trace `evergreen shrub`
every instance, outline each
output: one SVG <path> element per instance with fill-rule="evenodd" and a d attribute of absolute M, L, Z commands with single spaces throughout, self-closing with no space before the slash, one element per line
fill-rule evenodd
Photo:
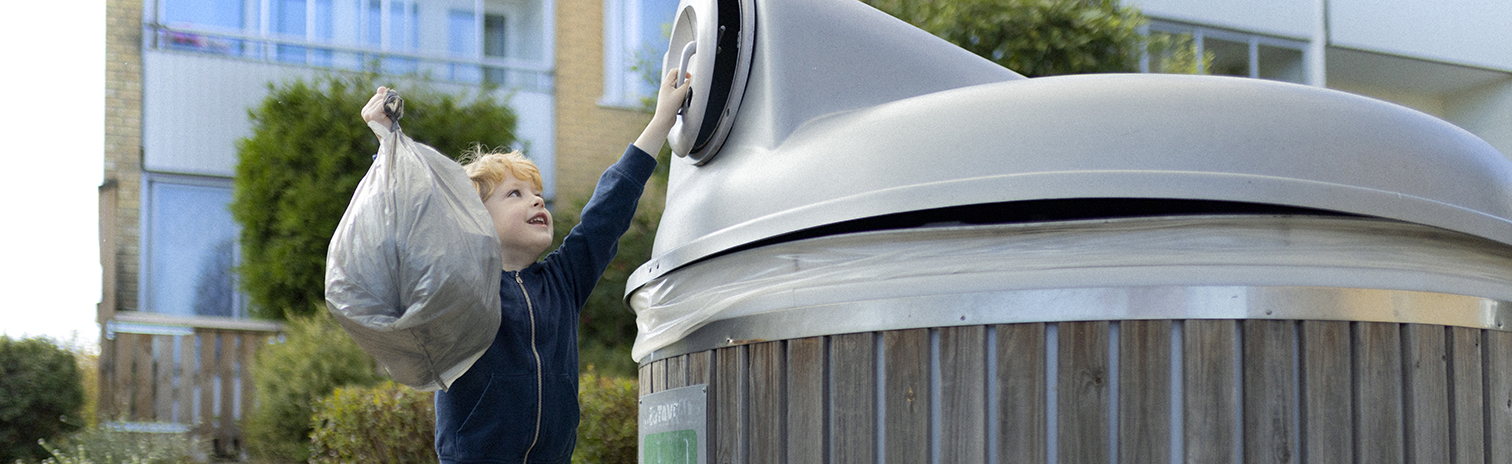
<path fill-rule="evenodd" d="M 39 440 L 50 440 L 65 433 L 79 429 L 85 423 L 80 415 L 84 400 L 80 373 L 73 355 L 46 338 L 13 339 L 0 334 L 0 462 L 8 463 L 18 460 L 32 461 L 48 456 L 48 451 L 39 444 Z"/>

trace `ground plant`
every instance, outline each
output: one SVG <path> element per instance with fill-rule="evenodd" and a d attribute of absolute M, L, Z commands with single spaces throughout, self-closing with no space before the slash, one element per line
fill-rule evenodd
<path fill-rule="evenodd" d="M 49 456 L 39 464 L 177 464 L 203 461 L 203 448 L 187 436 L 176 434 L 157 434 L 124 432 L 101 426 L 78 432 L 55 444 L 44 442 L 43 447 L 47 449 Z"/>

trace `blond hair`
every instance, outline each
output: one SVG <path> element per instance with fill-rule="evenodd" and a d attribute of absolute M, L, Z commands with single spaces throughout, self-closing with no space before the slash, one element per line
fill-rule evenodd
<path fill-rule="evenodd" d="M 475 146 L 459 159 L 481 198 L 486 200 L 497 186 L 508 176 L 527 181 L 538 191 L 543 190 L 543 181 L 538 167 L 519 151 L 503 152 L 499 151 L 487 152 L 480 146 Z"/>

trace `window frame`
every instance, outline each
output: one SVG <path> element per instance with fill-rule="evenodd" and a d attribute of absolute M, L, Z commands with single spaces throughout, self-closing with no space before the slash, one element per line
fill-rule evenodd
<path fill-rule="evenodd" d="M 183 317 L 187 315 L 158 310 L 159 302 L 154 301 L 153 286 L 155 279 L 162 276 L 153 275 L 158 271 L 153 261 L 155 252 L 154 240 L 160 218 L 153 212 L 159 200 L 154 192 L 154 187 L 160 184 L 207 188 L 224 189 L 230 199 L 233 182 L 232 178 L 143 171 L 140 190 L 140 218 L 137 307 L 138 312 Z M 231 279 L 232 298 L 229 319 L 242 320 L 251 318 L 248 296 L 241 290 L 239 279 L 234 269 L 241 263 L 240 235 L 241 227 L 231 216 L 228 209 L 227 213 L 232 230 L 232 253 L 231 268 L 227 270 Z M 192 309 L 186 317 L 224 317 L 200 314 Z"/>
<path fill-rule="evenodd" d="M 1197 56 L 1202 56 L 1205 51 L 1204 42 L 1208 38 L 1230 42 L 1247 44 L 1247 60 L 1248 78 L 1260 78 L 1259 50 L 1261 46 L 1300 51 L 1301 79 L 1292 83 L 1307 84 L 1310 68 L 1313 64 L 1310 56 L 1313 52 L 1309 43 L 1305 40 L 1291 39 L 1180 22 L 1156 19 L 1152 19 L 1147 25 L 1143 26 L 1141 33 L 1147 36 L 1152 32 L 1160 32 L 1174 34 L 1188 34 L 1192 37 Z M 1150 53 L 1146 50 L 1141 55 L 1139 66 L 1139 73 L 1150 73 Z M 1209 72 L 1203 60 L 1198 60 L 1199 74 L 1205 74 Z M 1280 82 L 1293 82 L 1289 81 L 1276 80 Z"/>
<path fill-rule="evenodd" d="M 636 85 L 642 81 L 642 74 L 631 69 L 634 65 L 632 54 L 641 43 L 636 31 L 642 30 L 644 18 L 640 15 L 643 0 L 604 0 L 603 92 L 597 104 L 608 107 L 646 111 L 645 98 L 654 97 L 654 93 L 643 93 L 635 90 Z M 668 14 L 666 23 L 670 24 L 675 16 L 676 6 Z M 661 67 L 661 57 L 651 57 L 658 71 Z"/>

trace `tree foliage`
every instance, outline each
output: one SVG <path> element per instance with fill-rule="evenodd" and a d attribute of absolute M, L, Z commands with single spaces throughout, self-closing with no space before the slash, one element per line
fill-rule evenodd
<path fill-rule="evenodd" d="M 1138 31 L 1146 19 L 1136 8 L 1119 6 L 1115 0 L 863 0 L 870 5 L 932 33 L 978 55 L 1030 77 L 1084 73 L 1137 72 L 1145 41 Z"/>
<path fill-rule="evenodd" d="M 358 113 L 377 87 L 373 76 L 340 77 L 329 76 L 311 82 L 295 81 L 270 87 L 269 96 L 249 114 L 253 122 L 252 136 L 238 142 L 239 159 L 233 189 L 232 213 L 242 228 L 240 280 L 252 303 L 255 316 L 280 320 L 288 314 L 308 314 L 322 305 L 325 256 L 330 239 L 356 187 L 370 165 L 379 144 Z M 444 94 L 421 84 L 398 88 L 406 101 L 406 114 L 400 123 L 407 134 L 455 157 L 472 146 L 507 147 L 514 143 L 516 116 L 485 89 L 473 95 Z"/>
<path fill-rule="evenodd" d="M 76 430 L 84 424 L 80 414 L 84 401 L 80 373 L 73 355 L 44 338 L 13 339 L 0 334 L 0 462 L 31 461 L 47 457 L 47 451 L 39 444 L 39 440 L 49 440 L 65 432 Z"/>

